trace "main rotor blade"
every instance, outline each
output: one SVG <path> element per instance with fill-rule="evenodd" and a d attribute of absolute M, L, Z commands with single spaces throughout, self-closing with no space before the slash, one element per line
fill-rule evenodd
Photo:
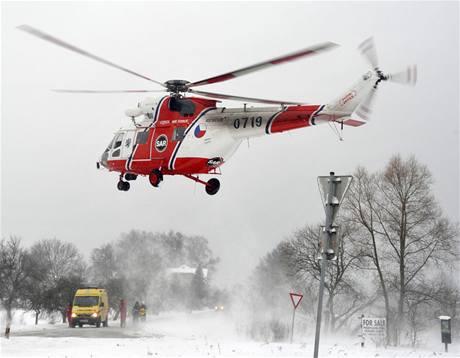
<path fill-rule="evenodd" d="M 412 65 L 414 66 L 408 66 L 406 70 L 391 74 L 388 75 L 388 80 L 392 82 L 403 84 L 406 84 L 415 85 L 417 81 L 417 69 L 416 65 Z"/>
<path fill-rule="evenodd" d="M 246 67 L 227 73 L 191 83 L 186 86 L 192 87 L 221 82 L 237 77 L 261 70 L 268 67 L 291 61 L 296 60 L 303 57 L 314 55 L 319 53 L 333 48 L 339 45 L 330 42 L 324 43 L 309 47 L 302 50 L 279 57 L 275 58 L 250 66 Z"/>
<path fill-rule="evenodd" d="M 189 89 L 188 92 L 207 97 L 221 99 L 226 99 L 247 102 L 259 103 L 272 104 L 278 104 L 301 105 L 306 103 L 286 101 L 272 100 L 256 98 L 231 95 L 224 94 L 218 93 L 201 91 Z"/>
<path fill-rule="evenodd" d="M 94 94 L 94 93 L 98 94 L 115 93 L 135 93 L 160 92 L 164 92 L 167 90 L 82 90 L 62 89 L 52 89 L 52 91 L 62 93 L 89 93 Z"/>
<path fill-rule="evenodd" d="M 361 52 L 361 54 L 365 57 L 372 67 L 374 69 L 378 69 L 378 61 L 376 49 L 373 38 L 371 37 L 362 42 L 358 47 Z"/>
<path fill-rule="evenodd" d="M 164 83 L 160 82 L 138 73 L 118 65 L 114 63 L 92 54 L 84 50 L 63 41 L 31 26 L 27 25 L 21 25 L 17 28 L 37 37 L 69 50 L 90 58 L 94 60 L 105 64 L 136 76 L 142 78 L 160 85 L 166 87 Z"/>

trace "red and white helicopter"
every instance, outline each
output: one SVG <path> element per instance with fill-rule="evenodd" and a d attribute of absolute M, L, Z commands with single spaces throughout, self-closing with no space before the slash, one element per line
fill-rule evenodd
<path fill-rule="evenodd" d="M 76 93 L 97 93 L 170 92 L 161 98 L 148 98 L 140 102 L 137 107 L 124 112 L 131 118 L 133 124 L 116 132 L 113 139 L 103 153 L 97 165 L 119 173 L 118 190 L 128 191 L 130 187 L 129 181 L 135 180 L 139 175 L 148 177 L 152 186 L 157 187 L 166 175 L 181 175 L 204 185 L 207 193 L 213 195 L 219 191 L 220 183 L 218 179 L 212 178 L 206 182 L 199 179 L 198 174 L 220 174 L 220 167 L 229 160 L 244 139 L 283 132 L 330 122 L 356 127 L 365 124 L 369 117 L 371 104 L 379 83 L 387 80 L 402 83 L 416 84 L 416 66 L 409 67 L 404 71 L 386 76 L 379 68 L 374 44 L 372 38 L 365 40 L 359 48 L 374 69 L 364 74 L 356 84 L 331 103 L 324 105 L 315 105 L 286 101 L 244 97 L 196 90 L 198 86 L 222 82 L 269 67 L 317 54 L 333 48 L 338 45 L 330 42 L 320 44 L 286 55 L 220 75 L 193 82 L 182 80 L 172 80 L 160 82 L 99 57 L 30 26 L 22 25 L 19 29 L 57 45 L 161 86 L 162 90 L 118 90 L 110 91 L 88 90 L 55 90 L 59 92 Z M 217 107 L 218 98 L 275 105 L 279 106 L 252 108 L 233 108 Z M 189 96 L 185 95 L 197 95 L 202 97 Z"/>

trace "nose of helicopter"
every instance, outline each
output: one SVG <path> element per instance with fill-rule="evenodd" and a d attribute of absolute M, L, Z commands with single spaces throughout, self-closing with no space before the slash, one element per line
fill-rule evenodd
<path fill-rule="evenodd" d="M 102 155 L 99 162 L 97 162 L 97 166 L 98 170 L 100 166 L 101 165 L 106 168 L 108 167 L 107 161 L 108 157 L 108 152 L 106 149 Z"/>

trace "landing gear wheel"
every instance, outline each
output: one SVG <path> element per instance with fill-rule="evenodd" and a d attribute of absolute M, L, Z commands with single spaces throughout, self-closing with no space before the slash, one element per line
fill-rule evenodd
<path fill-rule="evenodd" d="M 161 182 L 162 180 L 163 182 L 163 175 L 159 169 L 155 169 L 150 173 L 149 178 L 150 184 L 155 187 L 158 187 Z"/>
<path fill-rule="evenodd" d="M 129 182 L 125 182 L 120 180 L 117 185 L 118 190 L 123 191 L 128 191 L 130 189 L 130 185 Z"/>
<path fill-rule="evenodd" d="M 205 189 L 207 194 L 211 195 L 215 195 L 219 190 L 220 188 L 220 184 L 219 180 L 215 178 L 211 178 L 206 184 L 206 185 Z"/>

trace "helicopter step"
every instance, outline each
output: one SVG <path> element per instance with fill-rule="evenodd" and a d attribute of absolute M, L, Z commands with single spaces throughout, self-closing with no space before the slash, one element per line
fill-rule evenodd
<path fill-rule="evenodd" d="M 216 178 L 212 178 L 210 179 L 206 182 L 199 179 L 199 178 L 192 175 L 186 174 L 182 175 L 192 180 L 201 184 L 205 185 L 205 190 L 208 195 L 216 195 L 220 188 L 220 181 Z"/>
<path fill-rule="evenodd" d="M 130 173 L 126 173 L 124 176 L 125 180 L 130 181 L 136 180 L 138 175 L 136 174 Z"/>

